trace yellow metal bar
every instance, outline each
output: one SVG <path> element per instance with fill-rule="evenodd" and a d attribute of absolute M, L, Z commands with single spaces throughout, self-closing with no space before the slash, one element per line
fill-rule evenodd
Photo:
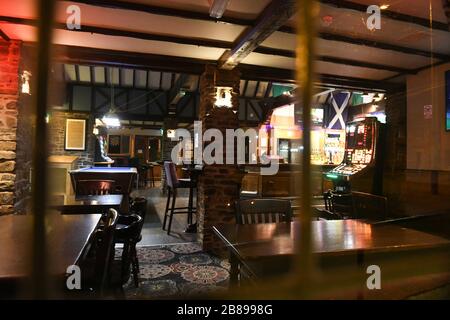
<path fill-rule="evenodd" d="M 39 0 L 37 10 L 39 17 L 38 40 L 38 54 L 37 75 L 36 88 L 37 86 L 35 101 L 36 105 L 35 112 L 36 126 L 34 138 L 33 167 L 32 192 L 33 190 L 32 205 L 32 210 L 34 217 L 33 221 L 32 254 L 32 294 L 34 298 L 46 298 L 48 285 L 47 266 L 46 237 L 46 231 L 45 222 L 46 218 L 47 176 L 47 159 L 48 155 L 47 144 L 47 133 L 46 118 L 48 99 L 48 88 L 50 57 L 50 50 L 52 35 L 52 29 L 55 0 Z"/>
<path fill-rule="evenodd" d="M 299 91 L 301 96 L 297 99 L 301 104 L 302 109 L 303 141 L 301 188 L 301 205 L 302 211 L 300 216 L 301 224 L 301 231 L 298 246 L 298 253 L 295 265 L 299 279 L 299 298 L 307 298 L 311 287 L 312 277 L 311 232 L 311 207 L 312 203 L 311 178 L 311 144 L 310 140 L 311 134 L 311 100 L 313 92 L 313 80 L 314 76 L 313 69 L 314 48 L 315 36 L 315 27 L 318 5 L 312 0 L 298 0 L 297 31 L 296 62 L 296 78 L 300 89 Z"/>

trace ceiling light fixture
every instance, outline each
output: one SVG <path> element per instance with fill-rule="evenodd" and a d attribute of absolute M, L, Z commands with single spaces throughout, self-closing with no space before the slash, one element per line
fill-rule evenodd
<path fill-rule="evenodd" d="M 214 105 L 217 107 L 224 107 L 231 108 L 232 106 L 232 94 L 233 88 L 231 87 L 216 87 L 215 101 Z"/>
<path fill-rule="evenodd" d="M 110 113 L 103 115 L 102 122 L 108 127 L 119 127 L 121 126 L 119 118 L 115 114 L 111 113 Z"/>

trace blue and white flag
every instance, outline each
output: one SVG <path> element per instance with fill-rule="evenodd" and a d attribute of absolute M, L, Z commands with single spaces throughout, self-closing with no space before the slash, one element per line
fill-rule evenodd
<path fill-rule="evenodd" d="M 330 94 L 328 110 L 328 114 L 326 122 L 326 128 L 331 129 L 336 129 L 341 130 L 345 129 L 348 113 L 348 107 L 351 94 L 350 92 L 334 92 Z"/>

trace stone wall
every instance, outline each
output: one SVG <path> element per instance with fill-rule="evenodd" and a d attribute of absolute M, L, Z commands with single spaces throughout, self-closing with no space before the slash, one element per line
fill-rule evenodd
<path fill-rule="evenodd" d="M 223 245 L 220 240 L 215 237 L 212 230 L 212 226 L 220 224 L 226 224 L 235 223 L 235 208 L 234 204 L 239 196 L 239 189 L 242 178 L 242 174 L 236 165 L 226 165 L 214 164 L 212 165 L 205 165 L 203 172 L 199 177 L 198 186 L 197 231 L 198 241 L 202 243 L 204 250 L 218 254 L 223 253 Z M 237 112 L 239 103 L 238 100 L 240 75 L 237 70 L 229 71 L 217 70 L 212 66 L 207 66 L 200 80 L 200 100 L 199 117 L 202 122 L 203 130 L 211 128 L 215 128 L 221 131 L 225 138 L 225 129 L 235 129 L 239 127 L 239 122 Z M 234 94 L 232 101 L 232 108 L 218 108 L 214 107 L 216 86 L 224 86 L 233 87 Z M 224 160 L 226 156 L 226 148 L 224 145 Z M 206 141 L 203 147 L 207 146 Z"/>
<path fill-rule="evenodd" d="M 16 41 L 0 41 L 0 215 L 14 213 L 15 193 L 16 171 L 16 161 L 18 113 L 19 113 L 18 103 L 19 97 L 19 70 L 21 43 Z"/>
<path fill-rule="evenodd" d="M 50 116 L 49 129 L 50 140 L 49 141 L 49 149 L 51 155 L 55 155 L 78 156 L 76 166 L 79 168 L 93 165 L 94 154 L 95 150 L 95 143 L 96 139 L 93 130 L 95 120 L 89 113 L 78 113 L 58 111 L 53 111 Z M 65 150 L 65 138 L 66 120 L 69 119 L 87 119 L 86 132 L 86 151 L 73 151 Z"/>
<path fill-rule="evenodd" d="M 34 146 L 33 142 L 33 138 L 35 130 L 33 91 L 35 84 L 31 81 L 31 95 L 19 93 L 18 107 L 19 111 L 18 115 L 17 126 L 16 170 L 15 193 L 16 200 L 15 205 L 15 211 L 18 213 L 27 213 L 31 197 L 31 172 Z M 24 70 L 34 74 L 36 69 L 36 62 L 33 58 L 35 50 L 33 48 L 23 45 L 21 52 L 20 75 Z"/>

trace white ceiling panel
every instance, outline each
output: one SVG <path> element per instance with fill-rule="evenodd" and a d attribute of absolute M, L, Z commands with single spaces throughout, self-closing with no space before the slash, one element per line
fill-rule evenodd
<path fill-rule="evenodd" d="M 104 84 L 106 82 L 105 75 L 105 69 L 106 68 L 97 66 L 95 67 L 94 68 L 94 82 L 96 83 L 100 83 Z"/>
<path fill-rule="evenodd" d="M 95 34 L 76 32 L 61 30 L 55 30 L 54 43 L 58 44 L 67 45 L 96 48 L 136 52 L 149 53 L 172 56 L 180 56 L 189 58 L 193 58 L 213 60 L 217 60 L 223 53 L 224 49 L 201 47 L 199 46 L 185 45 L 166 42 L 140 40 L 122 37 L 107 36 Z"/>
<path fill-rule="evenodd" d="M 350 10 L 341 9 L 331 6 L 321 5 L 320 17 L 327 16 L 333 17 L 333 22 L 327 27 L 320 28 L 321 31 L 342 34 L 360 38 L 368 39 L 424 50 L 430 50 L 430 48 L 438 52 L 445 53 L 450 53 L 450 32 L 435 30 L 430 32 L 429 28 L 414 24 L 403 22 L 381 17 L 381 30 L 371 30 L 367 29 L 366 22 L 369 14 Z"/>
<path fill-rule="evenodd" d="M 317 55 L 334 56 L 359 61 L 363 61 L 373 63 L 412 69 L 424 66 L 430 64 L 435 61 L 428 57 L 416 55 L 400 53 L 389 50 L 378 49 L 370 47 L 351 44 L 335 41 L 331 41 L 320 39 L 318 39 L 316 45 Z"/>
<path fill-rule="evenodd" d="M 247 56 L 241 63 L 250 64 L 272 67 L 288 69 L 295 69 L 295 59 L 286 57 L 267 55 L 253 52 Z"/>
<path fill-rule="evenodd" d="M 139 88 L 145 88 L 147 84 L 147 72 L 144 70 L 135 70 L 135 86 Z"/>
<path fill-rule="evenodd" d="M 75 81 L 77 80 L 76 77 L 75 65 L 69 64 L 65 64 L 64 67 L 65 74 L 68 81 Z"/>
<path fill-rule="evenodd" d="M 337 41 L 326 40 L 318 38 L 316 44 L 316 54 L 326 56 L 337 57 L 386 65 L 412 69 L 424 66 L 430 64 L 434 61 L 427 57 L 423 56 L 402 53 L 394 51 L 381 49 L 353 44 Z M 286 33 L 276 32 L 269 37 L 263 44 L 264 46 L 271 47 L 276 47 L 294 51 L 296 43 L 295 40 L 295 35 Z"/>
<path fill-rule="evenodd" d="M 428 19 L 430 15 L 430 5 L 432 9 L 433 20 L 442 22 L 446 22 L 446 17 L 442 5 L 442 0 L 352 0 L 352 2 L 364 4 L 368 6 L 371 5 L 379 5 L 384 4 L 389 5 L 388 11 L 397 12 L 426 19 Z"/>
<path fill-rule="evenodd" d="M 81 66 L 81 65 L 78 67 L 79 71 L 79 81 L 84 82 L 91 82 L 90 66 Z"/>
<path fill-rule="evenodd" d="M 157 72 L 152 71 L 148 72 L 148 87 L 152 89 L 160 89 L 160 84 L 161 72 Z"/>
<path fill-rule="evenodd" d="M 381 80 L 391 76 L 395 75 L 396 73 L 388 71 L 357 67 L 356 67 L 319 61 L 315 63 L 315 73 L 334 75 L 339 76 L 360 78 L 365 79 L 377 80 Z"/>
<path fill-rule="evenodd" d="M 133 86 L 133 69 L 121 69 L 121 77 L 122 85 L 127 86 Z"/>
<path fill-rule="evenodd" d="M 255 19 L 270 2 L 270 0 L 230 0 L 224 15 L 233 17 L 251 19 Z M 153 5 L 165 7 L 205 13 L 209 13 L 209 0 L 124 0 L 126 1 Z"/>
<path fill-rule="evenodd" d="M 101 7 L 81 4 L 76 4 L 80 7 L 82 15 L 82 25 L 107 27 L 122 30 L 131 30 L 145 33 L 168 34 L 184 37 L 189 37 L 215 39 L 227 41 L 234 41 L 239 34 L 246 28 L 246 27 L 228 24 L 220 24 L 213 21 L 208 21 L 194 20 L 168 16 L 151 14 L 142 12 Z M 65 22 L 67 18 L 66 8 L 72 3 L 64 1 L 59 3 L 56 13 L 56 19 L 60 22 Z"/>

